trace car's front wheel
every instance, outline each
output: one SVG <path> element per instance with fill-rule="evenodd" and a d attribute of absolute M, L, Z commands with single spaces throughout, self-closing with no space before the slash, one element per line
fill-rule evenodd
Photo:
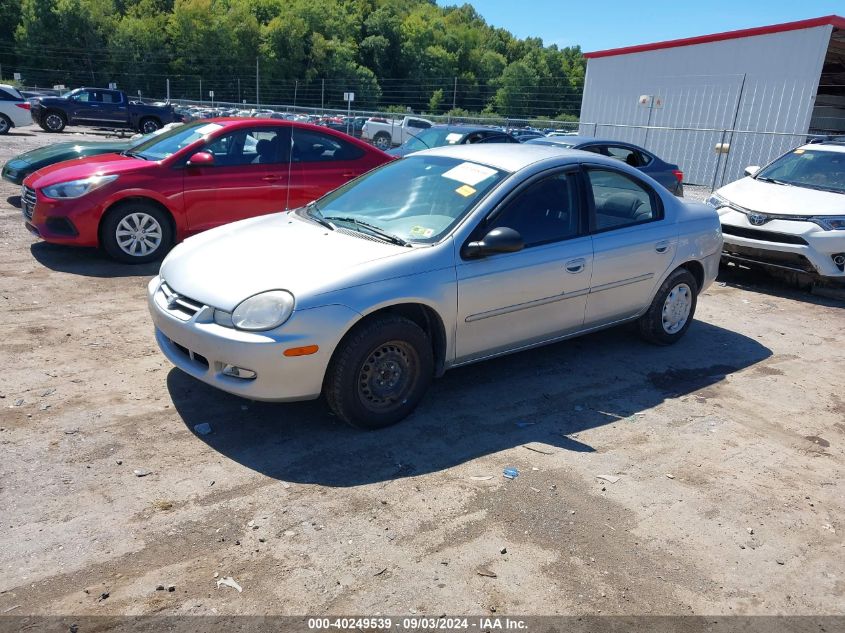
<path fill-rule="evenodd" d="M 145 263 L 159 259 L 165 255 L 173 241 L 173 233 L 167 214 L 152 203 L 141 201 L 129 201 L 112 210 L 103 222 L 101 233 L 102 244 L 107 253 L 114 259 L 127 263 Z"/>
<path fill-rule="evenodd" d="M 658 345 L 669 345 L 674 343 L 685 334 L 693 319 L 697 303 L 698 285 L 694 276 L 685 268 L 679 268 L 669 275 L 656 294 L 647 312 L 640 318 L 638 323 L 640 334 L 645 340 Z"/>
<path fill-rule="evenodd" d="M 0 114 L 0 136 L 8 133 L 12 126 L 11 120 L 4 114 Z"/>
<path fill-rule="evenodd" d="M 62 132 L 66 125 L 66 119 L 61 113 L 54 111 L 48 111 L 41 126 L 46 131 L 56 133 Z"/>
<path fill-rule="evenodd" d="M 426 392 L 434 374 L 434 361 L 431 343 L 425 332 L 414 322 L 396 315 L 387 315 L 370 320 L 352 330 L 343 340 L 335 352 L 326 375 L 324 386 L 324 395 L 331 410 L 339 417 L 351 425 L 365 429 L 378 429 L 397 423 L 414 410 Z"/>

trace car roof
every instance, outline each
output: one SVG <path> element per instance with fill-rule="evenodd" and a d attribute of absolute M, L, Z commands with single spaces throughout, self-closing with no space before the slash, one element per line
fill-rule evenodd
<path fill-rule="evenodd" d="M 460 132 L 487 131 L 500 132 L 504 134 L 504 132 L 496 128 L 482 125 L 460 124 L 435 124 L 429 129 L 442 129 L 452 131 Z"/>
<path fill-rule="evenodd" d="M 821 142 L 806 144 L 796 149 L 815 151 L 826 151 L 840 153 L 845 153 L 845 143 L 832 141 L 830 142 Z"/>
<path fill-rule="evenodd" d="M 546 145 L 508 144 L 471 144 L 469 145 L 449 145 L 416 152 L 413 156 L 440 156 L 479 163 L 508 172 L 515 172 L 543 160 L 555 158 L 559 159 L 567 158 L 574 162 L 586 154 L 576 150 L 566 150 Z M 604 158 L 597 155 L 590 155 L 591 160 Z"/>

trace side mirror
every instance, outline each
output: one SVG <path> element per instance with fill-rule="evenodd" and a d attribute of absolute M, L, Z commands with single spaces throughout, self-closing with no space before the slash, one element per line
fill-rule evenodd
<path fill-rule="evenodd" d="M 200 151 L 191 156 L 187 163 L 188 166 L 194 166 L 198 167 L 214 165 L 215 160 L 212 153 L 205 151 Z"/>
<path fill-rule="evenodd" d="M 760 170 L 760 166 L 747 166 L 744 170 L 745 177 L 746 176 L 753 176 Z"/>
<path fill-rule="evenodd" d="M 512 229 L 505 227 L 491 229 L 482 240 L 468 243 L 462 251 L 462 255 L 467 258 L 479 258 L 494 254 L 516 252 L 524 249 L 524 240 L 518 232 Z"/>

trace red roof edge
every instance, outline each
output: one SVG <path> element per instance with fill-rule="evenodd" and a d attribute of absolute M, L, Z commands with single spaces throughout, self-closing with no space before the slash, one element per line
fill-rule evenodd
<path fill-rule="evenodd" d="M 845 29 L 845 18 L 835 15 L 830 15 L 821 17 L 767 26 L 751 28 L 706 35 L 612 49 L 584 53 L 584 57 L 590 59 L 687 46 L 714 42 L 811 28 L 828 25 L 838 29 Z"/>

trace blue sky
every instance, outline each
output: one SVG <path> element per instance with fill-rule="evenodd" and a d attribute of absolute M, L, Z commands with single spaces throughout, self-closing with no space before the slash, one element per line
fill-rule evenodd
<path fill-rule="evenodd" d="M 585 52 L 786 22 L 834 14 L 845 15 L 845 3 L 840 0 L 765 0 L 708 0 L 696 2 L 688 0 L 600 0 L 596 1 L 574 0 L 468 0 L 490 25 L 505 28 L 518 37 L 542 37 L 545 44 L 580 45 Z M 465 4 L 460 0 L 437 0 L 441 6 Z"/>

